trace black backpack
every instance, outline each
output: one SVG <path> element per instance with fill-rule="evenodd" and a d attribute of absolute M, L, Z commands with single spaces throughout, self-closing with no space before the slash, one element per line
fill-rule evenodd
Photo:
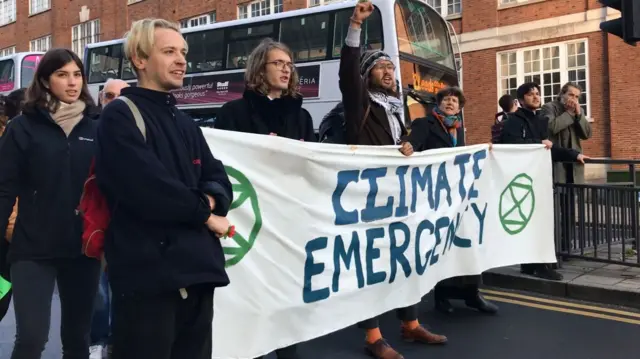
<path fill-rule="evenodd" d="M 494 125 L 492 125 L 491 130 L 491 137 L 492 135 L 491 143 L 496 144 L 500 144 L 502 135 L 502 131 L 505 123 L 508 119 L 508 114 L 504 113 L 502 116 L 501 122 L 496 118 Z"/>
<path fill-rule="evenodd" d="M 344 113 L 344 107 L 342 102 L 340 102 L 328 113 L 322 119 L 319 129 L 319 141 L 323 143 L 342 144 L 346 144 L 346 133 Z"/>
<path fill-rule="evenodd" d="M 340 144 L 347 144 L 345 121 L 344 112 L 344 107 L 342 102 L 340 102 L 328 113 L 324 117 L 321 122 L 319 129 L 319 142 L 323 143 Z M 361 132 L 369 116 L 370 105 L 365 112 L 363 120 L 360 129 Z"/>

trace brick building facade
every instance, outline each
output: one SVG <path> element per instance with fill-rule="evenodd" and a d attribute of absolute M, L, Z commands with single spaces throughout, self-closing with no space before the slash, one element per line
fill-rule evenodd
<path fill-rule="evenodd" d="M 605 19 L 620 15 L 610 13 L 596 0 L 425 0 L 441 12 L 453 25 L 456 31 L 463 62 L 461 75 L 468 100 L 465 112 L 468 139 L 473 143 L 486 142 L 497 106 L 497 100 L 503 93 L 512 92 L 523 82 L 533 80 L 541 83 L 544 100 L 553 99 L 563 82 L 574 80 L 584 86 L 586 95 L 581 102 L 593 125 L 593 138 L 585 143 L 585 152 L 595 157 L 640 158 L 640 117 L 635 106 L 640 90 L 639 49 L 625 44 L 619 39 L 599 32 L 599 23 Z M 15 51 L 44 50 L 50 47 L 67 47 L 80 50 L 87 43 L 112 39 L 123 35 L 132 21 L 146 17 L 160 17 L 180 21 L 185 26 L 257 16 L 268 7 L 271 12 L 292 10 L 312 5 L 321 5 L 332 0 L 78 0 L 1 0 L 0 5 L 0 55 Z"/>
<path fill-rule="evenodd" d="M 602 21 L 620 16 L 618 12 L 609 12 L 596 0 L 462 0 L 460 14 L 447 14 L 458 34 L 463 62 L 462 75 L 465 93 L 469 100 L 465 112 L 468 128 L 468 136 L 471 142 L 482 142 L 497 106 L 497 101 L 503 93 L 513 93 L 519 84 L 532 80 L 541 83 L 544 100 L 548 101 L 554 98 L 562 84 L 569 80 L 578 82 L 586 91 L 581 104 L 592 124 L 593 138 L 584 142 L 586 154 L 596 157 L 607 157 L 619 159 L 640 159 L 640 144 L 634 139 L 640 134 L 638 110 L 633 104 L 638 97 L 640 74 L 637 64 L 640 59 L 640 49 L 624 44 L 619 38 L 600 32 L 599 25 Z M 453 4 L 461 0 L 441 0 Z"/>

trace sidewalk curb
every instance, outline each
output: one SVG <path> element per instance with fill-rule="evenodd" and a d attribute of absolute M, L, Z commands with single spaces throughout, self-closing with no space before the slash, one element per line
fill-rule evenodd
<path fill-rule="evenodd" d="M 507 289 L 527 291 L 558 297 L 562 297 L 570 299 L 581 300 L 628 307 L 640 309 L 640 292 L 626 291 L 594 286 L 587 286 L 575 284 L 568 282 L 559 282 L 541 279 L 522 275 L 514 275 L 503 273 L 495 270 L 491 270 L 483 273 L 483 284 L 487 286 Z"/>

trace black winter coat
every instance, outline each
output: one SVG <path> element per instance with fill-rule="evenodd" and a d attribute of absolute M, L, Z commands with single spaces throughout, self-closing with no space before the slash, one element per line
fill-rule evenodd
<path fill-rule="evenodd" d="M 214 124 L 214 128 L 218 129 L 248 133 L 268 135 L 274 133 L 281 137 L 297 140 L 316 142 L 317 140 L 314 131 L 313 122 L 309 112 L 302 107 L 303 98 L 288 96 L 272 100 L 267 97 L 252 90 L 246 89 L 242 98 L 228 102 L 221 108 Z"/>
<path fill-rule="evenodd" d="M 17 196 L 19 203 L 18 213 L 8 261 L 66 258 L 78 257 L 82 255 L 82 219 L 76 212 L 94 152 L 97 123 L 95 115 L 89 115 L 89 109 L 85 111 L 85 116 L 74 128 L 68 137 L 60 126 L 55 123 L 48 111 L 43 109 L 31 111 L 17 117 L 10 122 L 0 144 L 0 233 L 4 233 Z"/>
<path fill-rule="evenodd" d="M 205 283 L 223 287 L 229 283 L 225 268 L 225 260 L 220 240 L 204 225 L 211 212 L 206 194 L 214 197 L 216 205 L 212 213 L 223 216 L 227 215 L 232 199 L 232 188 L 223 164 L 214 158 L 200 129 L 191 118 L 176 108 L 176 100 L 172 94 L 136 87 L 123 89 L 121 93 L 137 105 L 145 122 L 147 136 L 145 141 L 127 105 L 122 101 L 115 101 L 104 107 L 98 129 L 97 140 L 96 173 L 99 184 L 108 200 L 111 212 L 111 221 L 106 234 L 105 251 L 110 273 L 110 284 L 116 293 L 138 292 L 157 293 Z"/>
<path fill-rule="evenodd" d="M 505 121 L 501 136 L 501 143 L 506 144 L 541 144 L 543 140 L 548 140 L 548 121 L 538 113 L 524 108 L 520 108 L 515 112 L 510 114 L 502 121 Z M 563 162 L 567 162 L 576 161 L 579 153 L 572 149 L 562 148 L 554 145 L 551 149 L 552 161 Z"/>

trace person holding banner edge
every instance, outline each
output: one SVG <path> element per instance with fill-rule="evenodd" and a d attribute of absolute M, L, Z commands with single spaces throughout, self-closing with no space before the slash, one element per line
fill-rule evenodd
<path fill-rule="evenodd" d="M 412 122 L 411 142 L 416 151 L 424 151 L 433 149 L 464 146 L 464 141 L 462 123 L 459 114 L 465 103 L 465 98 L 461 89 L 457 87 L 448 87 L 439 91 L 436 96 L 436 106 L 424 117 Z M 481 282 L 481 275 L 475 276 L 463 276 L 446 279 L 438 283 L 434 289 L 435 307 L 438 311 L 447 314 L 453 313 L 454 309 L 449 300 L 454 299 L 462 299 L 468 307 L 472 308 L 484 313 L 494 314 L 498 311 L 498 307 L 484 299 L 478 290 Z"/>
<path fill-rule="evenodd" d="M 552 162 L 575 162 L 583 164 L 589 157 L 584 155 L 573 148 L 567 148 L 556 146 L 553 142 L 549 140 L 549 120 L 540 113 L 541 104 L 540 85 L 534 82 L 528 82 L 518 87 L 517 92 L 517 98 L 521 106 L 505 120 L 505 124 L 501 134 L 501 143 L 506 144 L 544 144 L 547 149 L 551 151 Z M 530 275 L 549 280 L 558 281 L 562 280 L 563 276 L 549 263 L 524 263 L 520 265 L 522 274 Z"/>
<path fill-rule="evenodd" d="M 339 82 L 344 108 L 347 144 L 380 146 L 389 145 L 401 145 L 400 152 L 407 157 L 413 154 L 413 148 L 407 137 L 407 130 L 403 124 L 404 116 L 404 106 L 399 95 L 399 88 L 395 73 L 395 66 L 387 54 L 379 50 L 372 50 L 361 53 L 360 41 L 362 24 L 372 13 L 374 9 L 371 1 L 360 1 L 355 7 L 343 48 L 341 52 L 339 75 Z M 401 322 L 401 333 L 404 340 L 414 342 L 429 344 L 444 344 L 448 339 L 444 336 L 431 333 L 417 321 L 418 304 L 412 306 L 397 309 L 396 313 Z M 400 359 L 404 357 L 391 347 L 382 336 L 377 317 L 358 323 L 359 327 L 366 330 L 365 350 L 370 356 L 380 359 Z"/>
<path fill-rule="evenodd" d="M 299 89 L 299 80 L 295 66 L 292 62 L 293 54 L 287 46 L 271 39 L 265 39 L 253 50 L 248 59 L 245 74 L 246 88 L 242 98 L 228 102 L 222 106 L 214 124 L 214 128 L 224 130 L 283 137 L 295 140 L 315 142 L 316 138 L 313 128 L 313 123 L 310 114 L 302 107 L 303 99 Z M 278 359 L 299 359 L 297 352 L 297 344 L 275 350 Z"/>

